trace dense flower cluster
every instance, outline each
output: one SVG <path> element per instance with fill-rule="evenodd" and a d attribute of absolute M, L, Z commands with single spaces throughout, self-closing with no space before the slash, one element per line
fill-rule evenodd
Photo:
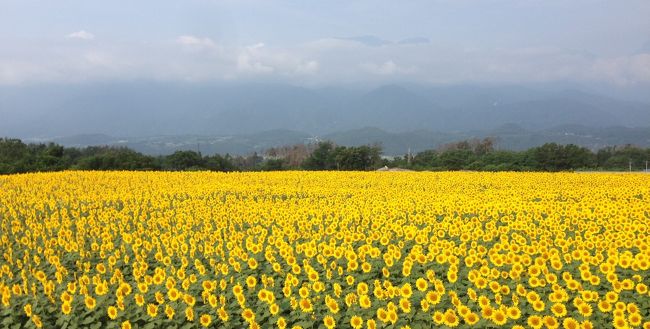
<path fill-rule="evenodd" d="M 504 326 L 510 328 L 567 328 L 650 327 L 648 280 L 650 273 L 650 176 L 640 174 L 447 173 L 363 173 L 327 172 L 217 173 L 65 172 L 59 173 L 0 176 L 0 328 L 28 326 L 42 328 L 188 328 L 192 327 L 261 328 L 408 328 Z"/>

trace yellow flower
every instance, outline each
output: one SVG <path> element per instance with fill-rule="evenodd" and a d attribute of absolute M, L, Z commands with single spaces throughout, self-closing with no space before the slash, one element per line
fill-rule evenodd
<path fill-rule="evenodd" d="M 150 303 L 148 304 L 147 305 L 147 313 L 150 317 L 155 318 L 157 315 L 158 309 L 158 305 Z"/>
<path fill-rule="evenodd" d="M 278 329 L 284 329 L 288 326 L 287 325 L 286 321 L 284 317 L 279 317 L 276 323 Z"/>
<path fill-rule="evenodd" d="M 527 322 L 529 326 L 535 329 L 538 329 L 542 327 L 544 323 L 543 324 L 543 320 L 540 316 L 534 315 L 528 317 Z"/>
<path fill-rule="evenodd" d="M 355 329 L 359 329 L 362 327 L 363 323 L 363 319 L 360 317 L 355 315 L 354 317 L 353 315 L 350 321 L 350 325 Z"/>
<path fill-rule="evenodd" d="M 175 288 L 171 288 L 173 289 L 168 290 L 167 295 L 170 301 L 175 301 L 179 299 L 181 295 L 179 291 Z"/>
<path fill-rule="evenodd" d="M 455 313 L 452 311 L 448 311 L 444 313 L 443 323 L 447 326 L 451 327 L 455 327 L 458 326 L 459 322 L 459 320 Z"/>
<path fill-rule="evenodd" d="M 217 311 L 218 315 L 221 320 L 221 321 L 225 322 L 229 320 L 229 316 L 225 309 L 222 307 Z"/>
<path fill-rule="evenodd" d="M 335 328 L 336 324 L 336 323 L 333 317 L 329 315 L 328 315 L 323 318 L 323 323 L 326 328 L 329 329 Z"/>
<path fill-rule="evenodd" d="M 63 303 L 61 307 L 61 310 L 64 315 L 69 315 L 71 313 L 72 309 L 71 305 L 68 303 Z"/>
<path fill-rule="evenodd" d="M 188 306 L 185 310 L 185 316 L 187 320 L 191 322 L 194 321 L 194 312 L 192 308 Z"/>
<path fill-rule="evenodd" d="M 32 308 L 31 304 L 26 304 L 23 308 L 24 311 L 27 317 L 31 317 L 32 315 Z"/>
<path fill-rule="evenodd" d="M 33 315 L 31 318 L 32 321 L 36 327 L 41 328 L 42 328 L 43 324 L 40 317 L 37 315 Z"/>
<path fill-rule="evenodd" d="M 85 296 L 84 301 L 87 308 L 87 309 L 91 310 L 95 308 L 96 304 L 96 300 L 92 297 L 88 296 Z"/>
<path fill-rule="evenodd" d="M 494 323 L 500 326 L 504 325 L 507 321 L 507 315 L 500 309 L 498 309 L 494 311 L 491 318 Z"/>
<path fill-rule="evenodd" d="M 580 328 L 580 325 L 575 319 L 571 318 L 565 318 L 562 323 L 564 329 L 576 329 Z"/>
<path fill-rule="evenodd" d="M 301 299 L 299 303 L 299 305 L 302 311 L 306 313 L 311 313 L 313 310 L 313 306 L 312 302 L 308 299 Z"/>
<path fill-rule="evenodd" d="M 204 327 L 208 327 L 211 323 L 212 322 L 212 318 L 211 316 L 207 314 L 202 314 L 199 320 L 200 324 Z"/>
<path fill-rule="evenodd" d="M 114 306 L 109 306 L 107 310 L 107 314 L 109 318 L 113 320 L 117 318 L 117 314 L 118 312 L 116 307 Z"/>
<path fill-rule="evenodd" d="M 242 317 L 245 321 L 250 323 L 254 321 L 255 319 L 255 314 L 251 309 L 247 308 L 245 308 L 242 312 Z"/>
<path fill-rule="evenodd" d="M 426 280 L 422 278 L 418 278 L 416 281 L 416 287 L 418 290 L 423 292 L 427 290 L 428 288 L 428 283 Z"/>
<path fill-rule="evenodd" d="M 174 309 L 169 305 L 166 305 L 165 308 L 165 313 L 166 317 L 170 320 L 174 317 L 175 313 Z"/>
<path fill-rule="evenodd" d="M 551 306 L 551 310 L 556 317 L 564 317 L 567 313 L 567 311 L 565 305 L 560 303 L 556 303 Z"/>

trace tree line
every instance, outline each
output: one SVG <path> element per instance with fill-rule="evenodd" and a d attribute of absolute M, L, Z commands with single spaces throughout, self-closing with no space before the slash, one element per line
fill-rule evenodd
<path fill-rule="evenodd" d="M 608 170 L 619 171 L 632 169 L 636 171 L 644 169 L 646 161 L 650 160 L 650 150 L 630 145 L 606 147 L 594 152 L 586 148 L 570 144 L 564 145 L 549 143 L 523 151 L 496 150 L 494 140 L 490 138 L 469 140 L 444 145 L 439 148 L 392 158 L 382 157 L 381 145 L 341 146 L 329 141 L 306 145 L 302 144 L 272 148 L 261 154 L 254 153 L 248 156 L 206 155 L 191 150 L 177 151 L 169 155 L 156 156 L 146 155 L 125 147 L 103 146 L 94 146 L 82 148 L 66 147 L 53 143 L 27 144 L 18 139 L 2 138 L 0 142 L 0 174 L 70 170 L 134 170 L 171 171 L 194 170 L 229 171 L 311 170 L 374 170 L 384 166 L 416 170 L 534 171 Z"/>

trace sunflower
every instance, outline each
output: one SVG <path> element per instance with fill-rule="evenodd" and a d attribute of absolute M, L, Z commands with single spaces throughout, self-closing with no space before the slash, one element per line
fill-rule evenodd
<path fill-rule="evenodd" d="M 410 313 L 411 311 L 411 305 L 410 301 L 406 298 L 401 298 L 399 301 L 399 305 L 401 310 L 405 313 Z"/>
<path fill-rule="evenodd" d="M 135 294 L 134 297 L 134 299 L 137 305 L 141 307 L 144 305 L 145 301 L 143 295 L 139 294 Z"/>
<path fill-rule="evenodd" d="M 113 320 L 117 318 L 117 314 L 118 312 L 116 307 L 114 306 L 109 306 L 107 310 L 108 317 Z"/>
<path fill-rule="evenodd" d="M 165 308 L 165 313 L 166 317 L 170 320 L 174 317 L 175 313 L 174 309 L 169 305 L 166 305 Z"/>
<path fill-rule="evenodd" d="M 593 323 L 591 321 L 587 320 L 583 320 L 581 324 L 580 325 L 581 329 L 593 329 L 594 327 Z M 650 329 L 650 328 L 646 328 L 649 329 Z M 644 329 L 646 329 L 645 327 Z"/>
<path fill-rule="evenodd" d="M 96 305 L 96 301 L 93 297 L 87 296 L 85 296 L 84 301 L 86 306 L 88 310 L 90 310 L 94 309 Z"/>
<path fill-rule="evenodd" d="M 425 279 L 421 278 L 418 278 L 416 281 L 416 287 L 419 291 L 423 292 L 427 290 L 428 288 L 428 283 Z"/>
<path fill-rule="evenodd" d="M 562 323 L 564 329 L 576 329 L 580 328 L 580 325 L 575 319 L 571 318 L 565 318 Z"/>
<path fill-rule="evenodd" d="M 126 320 L 127 321 L 122 322 L 121 327 L 121 329 L 132 329 L 132 325 L 131 325 L 130 321 Z"/>
<path fill-rule="evenodd" d="M 625 317 L 620 317 L 616 316 L 618 317 L 614 317 L 613 322 L 613 327 L 618 329 L 619 328 L 628 328 L 628 323 Z"/>
<path fill-rule="evenodd" d="M 185 316 L 187 320 L 191 322 L 194 321 L 194 312 L 193 308 L 188 306 L 185 310 Z"/>
<path fill-rule="evenodd" d="M 492 315 L 491 320 L 496 324 L 500 326 L 504 325 L 507 321 L 508 318 L 505 312 L 500 309 L 496 309 Z"/>
<path fill-rule="evenodd" d="M 200 316 L 199 320 L 200 324 L 204 327 L 208 327 L 211 323 L 212 322 L 212 318 L 211 315 L 207 314 L 204 314 Z"/>
<path fill-rule="evenodd" d="M 286 321 L 284 317 L 279 317 L 276 323 L 278 329 L 284 329 L 288 326 L 287 325 Z"/>
<path fill-rule="evenodd" d="M 175 288 L 170 288 L 172 289 L 168 290 L 167 295 L 170 301 L 175 301 L 179 299 L 181 295 L 179 291 Z"/>
<path fill-rule="evenodd" d="M 63 303 L 61 307 L 61 310 L 64 315 L 69 315 L 71 313 L 72 309 L 70 303 Z"/>
<path fill-rule="evenodd" d="M 583 303 L 578 306 L 578 311 L 582 317 L 589 317 L 591 316 L 593 312 L 592 308 L 589 304 L 585 303 Z"/>
<path fill-rule="evenodd" d="M 242 312 L 242 317 L 246 322 L 250 323 L 254 321 L 255 319 L 255 313 L 249 308 L 245 308 Z"/>
<path fill-rule="evenodd" d="M 237 285 L 233 286 L 232 290 L 235 295 L 239 295 L 243 293 L 243 287 L 239 284 L 235 284 Z"/>
<path fill-rule="evenodd" d="M 444 313 L 443 323 L 447 326 L 451 327 L 455 327 L 459 325 L 459 319 L 456 315 L 454 311 L 448 310 L 448 311 Z"/>
<path fill-rule="evenodd" d="M 521 316 L 521 311 L 518 307 L 514 306 L 507 308 L 507 314 L 510 319 L 516 320 L 520 318 Z"/>
<path fill-rule="evenodd" d="M 336 323 L 333 317 L 328 315 L 323 318 L 323 323 L 326 328 L 329 329 L 335 328 L 336 324 Z"/>
<path fill-rule="evenodd" d="M 385 308 L 378 308 L 376 314 L 377 314 L 377 318 L 384 323 L 389 322 L 388 313 Z"/>
<path fill-rule="evenodd" d="M 148 304 L 147 305 L 147 313 L 151 318 L 155 318 L 157 315 L 158 309 L 158 305 L 150 303 Z"/>
<path fill-rule="evenodd" d="M 37 315 L 33 315 L 31 318 L 32 321 L 37 328 L 42 328 L 43 324 L 41 318 Z"/>
<path fill-rule="evenodd" d="M 560 303 L 556 303 L 551 306 L 551 310 L 553 314 L 557 317 L 561 317 L 559 318 L 566 316 L 567 312 L 567 310 L 564 304 Z"/>
<path fill-rule="evenodd" d="M 600 300 L 597 305 L 598 307 L 601 312 L 606 313 L 610 312 L 612 309 L 613 308 L 611 303 L 606 300 Z"/>
<path fill-rule="evenodd" d="M 336 314 L 339 312 L 339 306 L 335 299 L 330 298 L 329 300 L 326 300 L 326 305 L 329 309 L 331 313 Z"/>
<path fill-rule="evenodd" d="M 225 322 L 229 320 L 229 316 L 226 310 L 222 307 L 221 306 L 217 312 L 218 315 L 221 320 L 221 321 Z"/>
<path fill-rule="evenodd" d="M 635 327 L 637 327 L 641 325 L 642 319 L 641 315 L 638 313 L 631 313 L 628 317 L 629 324 Z"/>
<path fill-rule="evenodd" d="M 400 292 L 401 296 L 405 298 L 410 298 L 412 294 L 412 289 L 410 283 L 407 283 L 401 287 Z"/>
<path fill-rule="evenodd" d="M 248 276 L 246 279 L 246 285 L 251 289 L 255 287 L 257 283 L 257 279 L 253 276 Z"/>
<path fill-rule="evenodd" d="M 480 319 L 478 315 L 475 313 L 468 313 L 464 318 L 464 320 L 467 324 L 472 325 L 476 324 Z"/>
<path fill-rule="evenodd" d="M 531 327 L 535 329 L 539 329 L 540 328 L 544 325 L 543 320 L 540 316 L 534 315 L 531 316 L 527 318 L 527 324 Z"/>
<path fill-rule="evenodd" d="M 550 329 L 554 329 L 559 327 L 559 324 L 556 318 L 552 316 L 544 316 L 543 318 L 543 322 L 546 327 Z"/>
<path fill-rule="evenodd" d="M 439 303 L 441 298 L 440 294 L 434 291 L 429 291 L 426 295 L 426 299 L 431 305 L 435 305 Z"/>

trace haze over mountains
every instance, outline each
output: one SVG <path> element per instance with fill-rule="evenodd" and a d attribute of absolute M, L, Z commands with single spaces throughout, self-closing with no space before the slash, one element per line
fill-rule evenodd
<path fill-rule="evenodd" d="M 621 100 L 574 89 L 472 85 L 432 86 L 391 84 L 369 89 L 355 88 L 307 88 L 275 83 L 204 83 L 118 82 L 72 85 L 0 86 L 0 135 L 33 140 L 54 140 L 66 145 L 125 144 L 148 153 L 167 153 L 184 148 L 196 149 L 196 143 L 203 144 L 203 152 L 244 153 L 284 144 L 299 143 L 328 138 L 347 145 L 378 142 L 383 144 L 387 154 L 403 154 L 406 147 L 416 151 L 459 139 L 486 136 L 498 136 L 502 148 L 521 149 L 548 141 L 571 142 L 593 148 L 626 143 L 650 145 L 650 124 L 650 105 L 642 102 Z"/>

